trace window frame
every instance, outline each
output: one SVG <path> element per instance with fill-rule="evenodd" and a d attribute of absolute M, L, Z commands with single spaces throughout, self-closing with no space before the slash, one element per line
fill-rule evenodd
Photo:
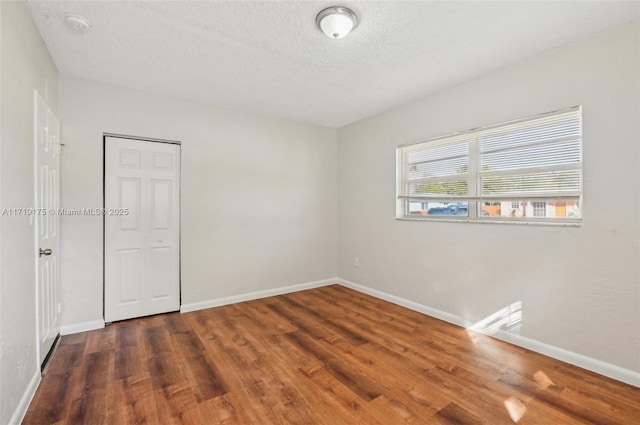
<path fill-rule="evenodd" d="M 584 218 L 583 137 L 582 106 L 575 106 L 537 115 L 477 128 L 430 139 L 420 142 L 400 145 L 396 146 L 396 219 L 410 221 L 441 221 L 520 224 L 534 224 L 568 226 L 581 226 Z M 520 196 L 483 196 L 480 192 L 481 178 L 485 173 L 479 172 L 481 157 L 479 141 L 483 136 L 502 130 L 514 129 L 521 125 L 562 115 L 574 115 L 579 123 L 579 134 L 573 138 L 579 142 L 579 160 L 571 165 L 557 167 L 561 171 L 577 172 L 578 188 L 573 195 L 566 196 L 557 194 L 551 196 L 524 194 Z M 434 146 L 452 144 L 461 140 L 468 140 L 468 162 L 466 176 L 467 192 L 466 196 L 444 194 L 440 196 L 410 196 L 410 189 L 404 187 L 409 185 L 408 172 L 408 159 L 404 157 L 414 148 L 416 150 L 430 143 Z M 535 202 L 544 202 L 547 209 L 549 203 L 562 202 L 575 202 L 579 209 L 579 217 L 550 217 L 526 216 L 522 217 L 504 216 L 493 216 L 489 219 L 483 212 L 482 207 L 485 202 L 506 202 L 510 203 Z M 411 202 L 436 202 L 467 203 L 467 216 L 411 214 L 410 207 Z M 530 168 L 532 173 L 537 171 L 535 166 L 515 168 L 515 175 L 527 175 L 521 171 Z M 445 180 L 454 178 L 445 174 Z M 435 181 L 441 177 L 437 175 L 431 180 Z M 555 139 L 553 143 L 561 143 L 562 137 L 559 142 Z M 541 121 L 541 126 L 546 122 Z"/>

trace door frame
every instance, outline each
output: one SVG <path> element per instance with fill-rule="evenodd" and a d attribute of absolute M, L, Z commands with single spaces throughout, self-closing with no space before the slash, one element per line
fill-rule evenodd
<path fill-rule="evenodd" d="M 178 189 L 179 206 L 180 216 L 178 231 L 178 296 L 179 306 L 182 307 L 182 244 L 182 190 L 182 141 L 144 137 L 104 132 L 102 139 L 103 166 L 102 179 L 102 209 L 105 210 L 106 206 L 106 145 L 108 137 L 148 142 L 171 144 L 180 146 L 178 158 L 180 164 L 179 173 L 178 172 L 180 183 Z M 102 290 L 103 305 L 102 316 L 103 320 L 105 319 L 106 299 L 106 225 L 106 216 L 103 214 L 102 227 L 102 265 L 103 269 L 102 278 L 103 279 Z M 104 323 L 109 324 L 110 322 Z"/>

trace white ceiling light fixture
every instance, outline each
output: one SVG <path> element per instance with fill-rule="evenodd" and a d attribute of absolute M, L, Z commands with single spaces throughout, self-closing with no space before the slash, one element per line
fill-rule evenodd
<path fill-rule="evenodd" d="M 87 19 L 79 15 L 75 14 L 65 14 L 65 20 L 66 24 L 73 30 L 76 32 L 83 32 L 91 27 L 91 22 Z"/>
<path fill-rule="evenodd" d="M 357 16 L 350 9 L 340 6 L 334 6 L 325 9 L 318 13 L 316 18 L 316 22 L 321 31 L 329 37 L 335 39 L 339 39 L 344 37 L 350 33 L 358 24 Z"/>

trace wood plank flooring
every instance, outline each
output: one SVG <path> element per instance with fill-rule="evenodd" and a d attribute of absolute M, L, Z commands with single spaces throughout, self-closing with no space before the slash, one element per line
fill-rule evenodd
<path fill-rule="evenodd" d="M 24 424 L 286 424 L 359 425 L 432 424 L 640 424 L 640 389 L 455 326 L 345 288 L 335 285 L 316 289 L 184 314 L 174 313 L 115 323 L 104 329 L 63 337 L 24 419 Z"/>

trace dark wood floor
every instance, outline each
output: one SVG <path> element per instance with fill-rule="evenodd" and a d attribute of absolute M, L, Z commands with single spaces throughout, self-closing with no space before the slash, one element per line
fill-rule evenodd
<path fill-rule="evenodd" d="M 399 424 L 635 424 L 640 423 L 640 389 L 581 369 L 335 285 L 317 289 L 184 314 L 175 313 L 116 323 L 101 330 L 63 337 L 23 422 L 27 424 L 326 424 L 394 425 Z"/>

